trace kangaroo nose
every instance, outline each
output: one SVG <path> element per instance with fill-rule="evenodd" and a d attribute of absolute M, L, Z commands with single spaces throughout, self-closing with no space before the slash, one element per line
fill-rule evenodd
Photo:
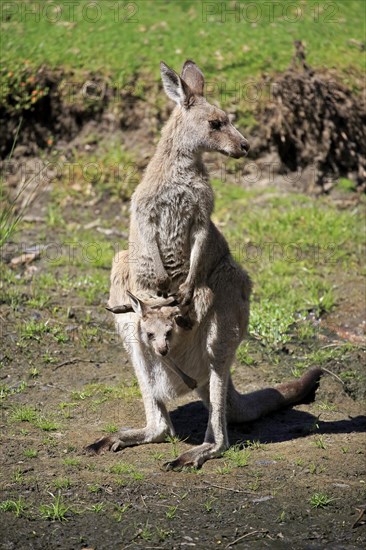
<path fill-rule="evenodd" d="M 240 146 L 242 151 L 248 152 L 250 148 L 249 142 L 246 140 L 245 140 L 241 142 Z"/>

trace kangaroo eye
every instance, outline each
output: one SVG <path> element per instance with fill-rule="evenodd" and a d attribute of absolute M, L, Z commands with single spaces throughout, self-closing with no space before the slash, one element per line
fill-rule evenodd
<path fill-rule="evenodd" d="M 209 122 L 211 129 L 216 130 L 220 130 L 222 126 L 222 121 L 218 120 L 213 120 Z"/>
<path fill-rule="evenodd" d="M 148 339 L 151 340 L 154 338 L 154 334 L 150 332 L 148 332 L 147 335 Z"/>
<path fill-rule="evenodd" d="M 172 333 L 172 329 L 169 329 L 166 333 L 166 337 L 170 337 Z"/>

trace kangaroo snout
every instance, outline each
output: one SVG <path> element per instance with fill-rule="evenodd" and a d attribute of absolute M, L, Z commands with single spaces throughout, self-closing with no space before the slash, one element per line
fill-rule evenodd
<path fill-rule="evenodd" d="M 166 346 L 164 347 L 160 347 L 156 349 L 158 350 L 156 350 L 158 354 L 164 357 L 165 356 L 168 354 L 168 347 Z"/>
<path fill-rule="evenodd" d="M 240 143 L 240 147 L 242 151 L 246 154 L 248 153 L 250 148 L 250 144 L 249 144 L 248 140 L 245 139 Z"/>

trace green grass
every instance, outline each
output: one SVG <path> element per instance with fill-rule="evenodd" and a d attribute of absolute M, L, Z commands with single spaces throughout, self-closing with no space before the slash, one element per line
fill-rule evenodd
<path fill-rule="evenodd" d="M 250 333 L 265 345 L 277 349 L 296 337 L 313 338 L 314 331 L 308 317 L 309 311 L 317 318 L 331 311 L 336 304 L 335 291 L 332 280 L 339 276 L 339 270 L 359 270 L 362 264 L 362 257 L 364 226 L 363 204 L 351 212 L 340 210 L 327 198 L 313 198 L 297 194 L 284 195 L 267 189 L 263 191 L 248 191 L 240 186 L 213 180 L 216 198 L 215 219 L 220 224 L 235 257 L 248 271 L 253 280 L 254 286 L 250 322 Z M 246 362 L 245 348 L 240 348 L 238 357 L 241 362 Z"/>
<path fill-rule="evenodd" d="M 327 496 L 325 493 L 317 492 L 312 495 L 310 499 L 310 502 L 313 508 L 324 508 L 330 504 L 334 499 Z"/>
<path fill-rule="evenodd" d="M 71 487 L 71 482 L 69 478 L 58 478 L 60 479 L 56 479 L 53 483 L 54 487 L 59 490 L 64 488 L 67 489 Z"/>
<path fill-rule="evenodd" d="M 110 473 L 116 474 L 120 476 L 128 476 L 128 478 L 132 480 L 137 481 L 144 479 L 144 475 L 136 469 L 137 468 L 133 465 L 122 462 L 118 462 L 109 469 Z"/>
<path fill-rule="evenodd" d="M 24 405 L 17 405 L 19 406 L 14 406 L 11 413 L 10 418 L 14 422 L 28 422 L 32 423 L 37 420 L 38 414 L 36 410 L 32 406 Z"/>
<path fill-rule="evenodd" d="M 25 381 L 21 381 L 12 387 L 7 384 L 0 384 L 0 401 L 16 394 L 22 393 L 25 389 L 26 389 L 27 385 Z"/>
<path fill-rule="evenodd" d="M 243 467 L 248 466 L 249 459 L 250 455 L 250 451 L 244 449 L 239 445 L 234 445 L 229 448 L 224 454 L 224 459 L 229 462 L 229 466 L 236 467 Z"/>
<path fill-rule="evenodd" d="M 68 519 L 67 515 L 71 515 L 72 511 L 71 507 L 66 505 L 60 492 L 58 492 L 57 496 L 52 495 L 53 501 L 49 504 L 42 504 L 40 507 L 40 513 L 42 518 L 54 521 L 61 521 L 59 522 L 67 521 Z"/>
<path fill-rule="evenodd" d="M 23 451 L 23 455 L 28 458 L 36 458 L 38 455 L 38 451 L 34 449 L 27 449 Z"/>
<path fill-rule="evenodd" d="M 20 517 L 23 516 L 26 508 L 27 507 L 23 497 L 19 496 L 18 500 L 7 500 L 0 503 L 0 511 L 4 511 L 5 512 L 9 511 L 14 513 L 16 517 Z"/>
<path fill-rule="evenodd" d="M 257 76 L 260 72 L 284 69 L 289 63 L 292 52 L 294 39 L 300 39 L 311 45 L 308 62 L 317 66 L 336 66 L 341 70 L 354 66 L 363 71 L 363 61 L 358 49 L 348 44 L 348 39 L 364 41 L 362 1 L 355 0 L 326 2 L 310 0 L 306 2 L 284 0 L 275 7 L 271 19 L 270 8 L 258 0 L 250 1 L 251 9 L 241 9 L 236 18 L 224 12 L 231 7 L 229 2 L 221 8 L 221 3 L 203 3 L 184 0 L 180 2 L 157 0 L 136 0 L 131 4 L 106 1 L 98 4 L 99 10 L 86 10 L 87 1 L 82 0 L 73 12 L 68 9 L 66 0 L 60 0 L 57 4 L 62 9 L 57 13 L 51 8 L 34 16 L 24 17 L 24 2 L 15 2 L 14 15 L 3 19 L 3 64 L 8 72 L 14 67 L 14 62 L 38 66 L 45 63 L 53 67 L 63 66 L 73 70 L 90 70 L 113 74 L 121 83 L 137 71 L 148 70 L 157 78 L 160 58 L 178 68 L 185 58 L 192 58 L 202 65 L 209 79 L 220 78 L 217 70 L 222 70 L 229 82 L 240 81 Z M 208 9 L 221 10 L 211 16 L 205 17 Z"/>

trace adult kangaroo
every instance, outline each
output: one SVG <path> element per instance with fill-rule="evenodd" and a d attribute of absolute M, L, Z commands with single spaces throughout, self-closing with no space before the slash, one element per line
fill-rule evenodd
<path fill-rule="evenodd" d="M 118 450 L 128 446 L 161 441 L 174 433 L 165 402 L 194 388 L 209 409 L 209 418 L 204 443 L 188 451 L 166 466 L 173 469 L 189 466 L 199 467 L 208 459 L 221 455 L 228 446 L 227 420 L 240 422 L 253 419 L 291 403 L 298 402 L 315 387 L 321 374 L 319 369 L 313 370 L 297 383 L 261 394 L 243 398 L 234 388 L 230 375 L 230 368 L 237 348 L 246 333 L 248 323 L 251 286 L 249 275 L 233 260 L 226 240 L 211 220 L 214 197 L 202 159 L 203 151 L 217 151 L 235 158 L 245 157 L 249 149 L 248 141 L 232 126 L 226 113 L 207 102 L 203 96 L 204 76 L 193 61 L 186 61 L 180 76 L 161 62 L 161 73 L 165 92 L 177 105 L 162 132 L 162 137 L 141 181 L 132 198 L 129 249 L 116 255 L 112 268 L 109 306 L 115 317 L 117 328 L 131 357 L 143 398 L 147 422 L 143 429 L 124 429 L 112 436 L 104 437 L 88 447 L 90 451 L 98 452 L 104 449 Z M 176 294 L 178 310 L 172 311 L 170 305 L 149 306 L 139 298 L 158 294 Z M 269 403 L 261 403 L 264 397 Z"/>
<path fill-rule="evenodd" d="M 161 75 L 166 94 L 177 104 L 163 131 L 155 153 L 148 166 L 142 180 L 132 197 L 129 245 L 129 264 L 130 290 L 137 293 L 143 289 L 164 292 L 177 293 L 182 305 L 190 302 L 196 287 L 204 286 L 207 278 L 221 259 L 229 253 L 227 243 L 210 219 L 214 204 L 214 195 L 202 157 L 204 151 L 217 151 L 235 158 L 245 157 L 249 149 L 249 143 L 230 122 L 226 113 L 211 104 L 203 97 L 204 85 L 204 75 L 193 61 L 185 61 L 181 77 L 166 65 L 161 62 Z"/>

